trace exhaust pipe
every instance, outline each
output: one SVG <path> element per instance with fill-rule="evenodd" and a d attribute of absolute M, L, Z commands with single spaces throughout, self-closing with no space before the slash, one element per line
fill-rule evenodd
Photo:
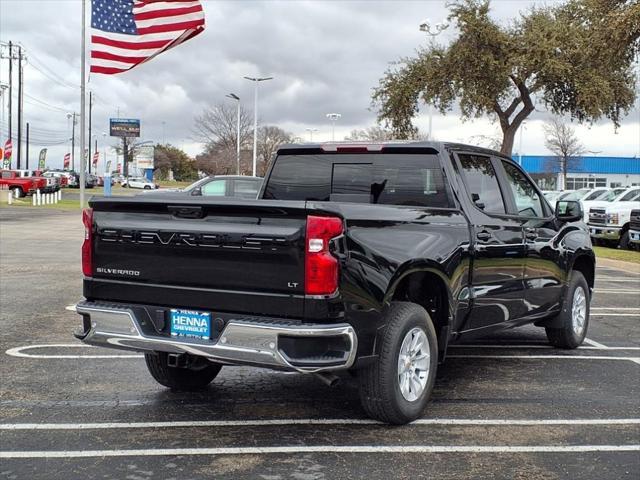
<path fill-rule="evenodd" d="M 314 376 L 324 383 L 326 385 L 330 387 L 335 387 L 340 384 L 341 380 L 339 377 L 333 374 L 329 373 L 314 373 Z"/>

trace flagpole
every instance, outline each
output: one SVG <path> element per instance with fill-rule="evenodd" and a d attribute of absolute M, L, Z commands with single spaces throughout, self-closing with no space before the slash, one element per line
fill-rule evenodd
<path fill-rule="evenodd" d="M 85 125 L 86 118 L 85 96 L 86 74 L 85 68 L 86 60 L 86 0 L 82 0 L 82 20 L 81 59 L 81 98 L 80 127 L 81 131 L 80 140 L 81 147 L 80 156 L 80 170 L 79 174 L 80 192 L 80 209 L 84 208 L 85 204 L 85 187 L 86 183 L 85 178 L 85 158 L 86 138 Z"/>

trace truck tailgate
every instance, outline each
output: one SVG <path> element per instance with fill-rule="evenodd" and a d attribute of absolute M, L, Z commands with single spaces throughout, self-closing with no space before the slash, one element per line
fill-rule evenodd
<path fill-rule="evenodd" d="M 94 210 L 93 261 L 93 287 L 88 294 L 97 299 L 120 300 L 152 305 L 200 307 L 212 310 L 302 316 L 304 300 L 304 243 L 306 219 L 305 202 L 286 202 L 219 200 L 180 198 L 167 195 L 163 198 L 129 198 L 93 199 L 90 204 Z M 279 298 L 287 305 L 286 312 L 280 311 Z M 135 289 L 135 299 L 130 295 Z"/>

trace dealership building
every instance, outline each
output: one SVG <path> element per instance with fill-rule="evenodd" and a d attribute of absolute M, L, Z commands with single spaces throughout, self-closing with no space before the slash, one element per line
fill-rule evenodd
<path fill-rule="evenodd" d="M 586 156 L 578 158 L 573 158 L 568 161 L 567 184 L 567 189 L 571 190 L 583 188 L 608 187 L 627 187 L 640 185 L 640 158 L 634 157 L 606 157 Z M 518 156 L 514 157 L 540 186 L 543 190 L 559 190 L 563 182 L 559 158 L 554 156 L 527 156 L 523 155 L 520 160 Z"/>

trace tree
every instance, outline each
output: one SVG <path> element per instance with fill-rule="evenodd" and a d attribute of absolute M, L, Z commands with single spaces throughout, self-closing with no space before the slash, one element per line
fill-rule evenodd
<path fill-rule="evenodd" d="M 566 182 L 568 170 L 576 166 L 579 162 L 579 157 L 587 151 L 575 134 L 575 129 L 558 118 L 554 118 L 543 126 L 545 134 L 545 146 L 557 157 L 546 159 L 545 169 L 554 172 L 558 170 L 562 173 L 563 182 L 562 189 L 566 189 Z"/>
<path fill-rule="evenodd" d="M 257 159 L 257 174 L 264 177 L 267 167 L 273 156 L 281 145 L 289 143 L 295 143 L 296 139 L 291 133 L 285 131 L 279 127 L 275 126 L 264 126 L 259 128 L 258 132 Z"/>
<path fill-rule="evenodd" d="M 356 129 L 352 130 L 349 136 L 345 137 L 344 140 L 351 141 L 383 141 L 392 140 L 394 137 L 393 132 L 390 130 L 377 125 L 362 129 Z"/>
<path fill-rule="evenodd" d="M 194 134 L 196 139 L 204 143 L 209 151 L 224 151 L 236 158 L 237 138 L 237 108 L 231 106 L 226 104 L 219 104 L 205 108 L 204 112 L 195 118 L 194 129 Z M 253 132 L 252 125 L 252 117 L 245 109 L 241 107 L 240 112 L 240 145 L 241 149 L 248 147 L 251 144 Z"/>
<path fill-rule="evenodd" d="M 170 169 L 173 173 L 174 179 L 178 181 L 188 181 L 197 179 L 197 170 L 195 162 L 182 150 L 170 145 L 163 145 L 157 144 L 154 149 L 154 169 L 157 177 L 161 179 L 168 179 Z"/>
<path fill-rule="evenodd" d="M 501 153 L 511 155 L 516 132 L 522 123 L 534 110 L 534 103 L 539 100 L 556 115 L 566 114 L 580 122 L 592 122 L 606 116 L 617 128 L 621 118 L 633 105 L 635 98 L 634 56 L 640 52 L 640 10 L 636 1 L 614 0 L 570 0 L 564 4 L 534 8 L 507 26 L 499 25 L 489 17 L 490 0 L 458 0 L 450 6 L 449 22 L 454 23 L 460 33 L 448 46 L 432 44 L 418 51 L 414 58 L 406 58 L 385 72 L 372 96 L 373 105 L 378 108 L 378 120 L 391 127 L 397 138 L 408 138 L 416 131 L 411 119 L 418 111 L 419 101 L 432 105 L 444 114 L 458 104 L 463 121 L 487 114 L 499 123 L 502 133 Z"/>

